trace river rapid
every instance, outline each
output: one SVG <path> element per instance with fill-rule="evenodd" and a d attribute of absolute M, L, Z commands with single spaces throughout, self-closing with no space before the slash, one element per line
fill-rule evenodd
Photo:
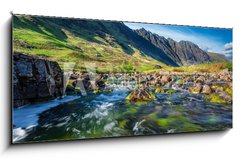
<path fill-rule="evenodd" d="M 134 83 L 130 84 L 118 83 L 111 83 L 105 86 L 105 90 L 110 88 L 114 91 L 107 91 L 100 93 L 87 92 L 87 95 L 73 96 L 66 96 L 62 99 L 56 99 L 48 102 L 28 105 L 18 108 L 13 108 L 13 143 L 39 142 L 48 141 L 66 140 L 111 137 L 130 136 L 147 135 L 171 133 L 192 132 L 222 130 L 232 127 L 232 106 L 229 104 L 216 104 L 205 101 L 202 94 L 194 94 L 182 89 L 175 89 L 175 93 L 171 94 L 163 93 L 155 93 L 153 88 L 149 88 L 155 94 L 156 98 L 150 101 L 144 102 L 132 102 L 125 100 L 129 93 L 137 87 Z"/>

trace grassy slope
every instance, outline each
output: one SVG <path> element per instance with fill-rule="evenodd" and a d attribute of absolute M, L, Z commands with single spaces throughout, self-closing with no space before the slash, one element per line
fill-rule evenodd
<path fill-rule="evenodd" d="M 216 53 L 210 52 L 208 52 L 208 54 L 213 61 L 220 62 L 226 62 L 227 60 L 227 59 L 224 55 Z"/>
<path fill-rule="evenodd" d="M 224 69 L 229 69 L 227 70 L 232 71 L 232 63 L 228 61 L 223 61 L 225 62 L 217 62 L 202 64 L 193 65 L 189 66 L 183 66 L 176 68 L 170 68 L 169 71 L 180 72 L 210 72 L 208 73 L 218 72 Z"/>
<path fill-rule="evenodd" d="M 149 57 L 143 55 L 138 49 L 128 45 L 128 47 L 133 51 L 130 55 L 128 50 L 122 46 L 127 41 L 123 35 L 119 34 L 117 41 L 113 36 L 106 34 L 103 36 L 99 36 L 89 31 L 89 30 L 74 24 L 70 25 L 61 24 L 58 19 L 55 23 L 54 20 L 37 17 L 23 16 L 19 15 L 14 18 L 14 23 L 13 34 L 14 44 L 13 49 L 20 52 L 49 59 L 54 61 L 58 61 L 62 67 L 64 62 L 76 62 L 75 70 L 85 71 L 86 70 L 85 66 L 91 65 L 96 66 L 98 72 L 106 72 L 110 71 L 117 72 L 127 72 L 140 71 L 140 72 L 154 69 L 154 66 L 159 65 L 166 68 L 167 66 Z M 94 29 L 94 25 L 99 25 L 92 22 L 88 22 L 90 26 Z M 111 26 L 107 27 L 111 29 Z M 106 25 L 111 25 L 110 23 Z"/>
<path fill-rule="evenodd" d="M 76 64 L 74 69 L 78 71 L 86 71 L 86 67 L 91 66 L 96 67 L 97 72 L 132 72 L 136 71 L 141 72 L 145 72 L 158 71 L 153 68 L 157 65 L 161 65 L 164 69 L 169 71 L 188 72 L 196 71 L 199 72 L 216 72 L 222 69 L 228 68 L 231 69 L 232 64 L 226 61 L 217 63 L 207 64 L 202 64 L 190 66 L 185 66 L 176 68 L 170 67 L 143 54 L 139 49 L 134 47 L 129 44 L 127 38 L 122 34 L 119 31 L 111 22 L 102 24 L 100 24 L 94 21 L 85 21 L 84 24 L 76 24 L 74 20 L 68 19 L 64 21 L 58 18 L 56 19 L 17 15 L 18 16 L 14 16 L 14 21 L 13 36 L 14 42 L 13 47 L 14 51 L 18 51 L 23 53 L 45 58 L 59 62 L 62 68 L 65 62 L 75 62 Z M 94 32 L 100 28 L 103 29 L 103 28 L 107 29 L 110 34 L 99 35 Z"/>

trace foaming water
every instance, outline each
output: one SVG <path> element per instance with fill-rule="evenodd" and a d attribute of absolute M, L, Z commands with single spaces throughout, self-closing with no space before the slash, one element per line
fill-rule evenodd
<path fill-rule="evenodd" d="M 146 102 L 138 103 L 126 101 L 125 98 L 136 86 L 133 84 L 129 86 L 124 83 L 118 84 L 108 84 L 105 89 L 110 91 L 95 94 L 90 92 L 88 96 L 76 97 L 72 97 L 72 103 L 65 99 L 65 102 L 56 101 L 52 103 L 47 101 L 48 105 L 41 106 L 35 109 L 36 105 L 32 105 L 20 108 L 17 113 L 18 117 L 14 122 L 20 120 L 20 123 L 15 123 L 15 128 L 13 132 L 14 142 L 43 141 L 61 139 L 73 139 L 94 138 L 120 136 L 146 135 L 167 133 L 188 132 L 212 130 L 219 130 L 231 127 L 232 115 L 230 106 L 210 103 L 203 100 L 203 96 L 200 94 L 192 94 L 183 90 L 175 89 L 176 93 L 171 94 L 163 93 L 154 93 L 157 99 Z M 28 116 L 28 120 L 24 121 L 23 115 Z M 31 125 L 35 125 L 35 127 L 27 127 Z M 22 109 L 27 109 L 25 110 L 19 111 Z"/>

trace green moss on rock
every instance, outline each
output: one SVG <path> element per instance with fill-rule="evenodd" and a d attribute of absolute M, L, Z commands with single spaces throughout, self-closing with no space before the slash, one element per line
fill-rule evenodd
<path fill-rule="evenodd" d="M 156 88 L 155 90 L 155 93 L 164 93 L 164 89 L 159 87 L 160 88 Z"/>
<path fill-rule="evenodd" d="M 126 100 L 136 102 L 141 102 L 155 99 L 156 98 L 154 94 L 149 90 L 145 88 L 139 88 L 141 89 L 137 89 L 131 92 L 126 98 Z"/>

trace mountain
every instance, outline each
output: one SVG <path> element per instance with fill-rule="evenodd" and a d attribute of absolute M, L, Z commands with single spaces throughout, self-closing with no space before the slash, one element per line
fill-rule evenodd
<path fill-rule="evenodd" d="M 229 60 L 225 57 L 226 56 L 218 53 L 216 53 L 208 52 L 207 54 L 209 55 L 212 61 L 217 62 L 224 62 Z"/>
<path fill-rule="evenodd" d="M 76 62 L 75 70 L 86 71 L 85 66 L 94 63 L 98 71 L 103 72 L 114 71 L 118 72 L 123 71 L 129 72 L 151 70 L 160 65 L 161 67 L 170 66 L 178 66 L 178 64 L 173 60 L 161 49 L 157 47 L 121 22 L 75 19 L 34 16 L 22 15 L 13 15 L 13 50 L 22 53 L 34 56 L 38 56 L 53 61 L 57 61 L 62 68 L 65 62 Z"/>
<path fill-rule="evenodd" d="M 167 40 L 165 37 L 152 33 L 151 32 L 146 30 L 143 28 L 135 30 L 136 33 L 141 36 L 145 39 L 152 43 L 152 44 L 162 50 L 176 63 L 180 66 L 185 65 L 189 65 L 202 63 L 211 62 L 211 58 L 210 57 L 206 52 L 202 50 L 195 44 L 191 42 L 187 41 L 183 41 L 177 42 L 172 39 L 168 38 Z"/>

